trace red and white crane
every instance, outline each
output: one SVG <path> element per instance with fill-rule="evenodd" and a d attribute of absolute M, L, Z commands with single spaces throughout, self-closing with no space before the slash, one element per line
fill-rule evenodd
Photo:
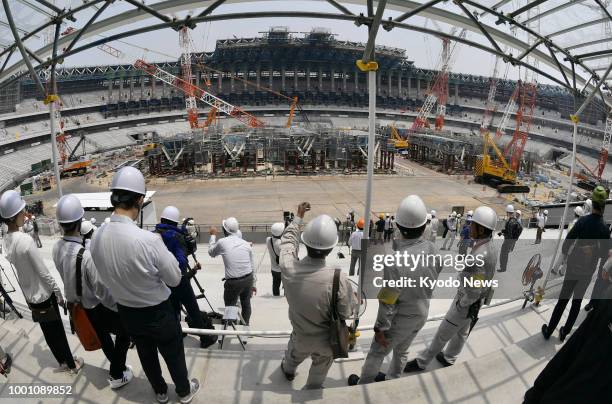
<path fill-rule="evenodd" d="M 190 39 L 189 32 L 187 27 L 184 27 L 179 30 L 179 40 L 182 51 L 181 58 L 181 69 L 182 79 L 187 83 L 191 85 L 193 81 L 191 53 L 190 46 Z M 190 86 L 185 86 L 184 90 L 187 115 L 187 118 L 190 125 L 191 129 L 196 129 L 199 127 L 198 118 L 197 102 L 195 96 L 193 88 Z"/>
<path fill-rule="evenodd" d="M 443 44 L 438 71 L 433 84 L 410 129 L 411 131 L 415 131 L 428 125 L 427 120 L 432 111 L 435 104 L 438 103 L 435 121 L 436 130 L 441 130 L 444 125 L 444 121 L 446 110 L 446 104 L 448 96 L 448 75 L 454 62 L 453 55 L 454 57 L 457 44 L 452 44 L 448 38 L 442 38 Z M 464 28 L 459 35 L 460 38 L 464 38 L 467 32 Z"/>
<path fill-rule="evenodd" d="M 514 112 L 517 105 L 517 101 L 520 89 L 520 86 L 517 84 L 511 96 L 506 105 L 504 112 L 496 130 L 495 136 L 495 140 L 498 141 L 506 131 L 510 117 Z"/>
<path fill-rule="evenodd" d="M 188 95 L 193 95 L 194 98 L 203 102 L 213 108 L 215 108 L 220 112 L 236 119 L 248 126 L 253 128 L 265 126 L 265 123 L 254 116 L 210 93 L 178 77 L 140 59 L 138 59 L 134 64 L 135 67 L 142 70 L 148 74 L 174 87 L 179 89 Z"/>
<path fill-rule="evenodd" d="M 612 136 L 612 112 L 606 119 L 604 135 L 598 159 L 597 165 L 595 169 L 591 169 L 586 163 L 576 156 L 576 159 L 587 171 L 596 181 L 600 181 L 606 166 L 608 160 L 609 150 L 611 140 Z"/>
<path fill-rule="evenodd" d="M 537 87 L 537 83 L 526 83 L 520 80 L 517 85 L 519 96 L 519 106 L 515 116 L 516 125 L 513 137 L 506 146 L 503 154 L 510 157 L 510 166 L 514 171 L 518 171 L 523 152 L 527 141 L 530 127 L 532 122 L 536 99 Z"/>

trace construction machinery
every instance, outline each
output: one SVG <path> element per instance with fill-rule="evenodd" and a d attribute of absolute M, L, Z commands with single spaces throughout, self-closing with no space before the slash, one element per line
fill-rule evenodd
<path fill-rule="evenodd" d="M 519 80 L 517 84 L 520 100 L 518 109 L 515 116 L 516 124 L 514 133 L 512 139 L 506 146 L 503 154 L 510 157 L 510 166 L 515 171 L 519 170 L 521 160 L 528 137 L 529 130 L 532 122 L 536 99 L 537 85 L 532 82 L 525 82 Z"/>
<path fill-rule="evenodd" d="M 477 183 L 486 183 L 496 187 L 500 193 L 529 193 L 529 187 L 518 183 L 516 171 L 509 165 L 504 156 L 492 139 L 489 132 L 483 133 L 483 155 L 478 157 L 475 166 L 475 179 Z M 490 149 L 492 149 L 497 159 L 493 158 L 490 154 Z"/>
<path fill-rule="evenodd" d="M 263 127 L 266 124 L 254 116 L 233 105 L 210 93 L 172 74 L 165 71 L 154 65 L 139 59 L 134 64 L 135 67 L 142 70 L 148 74 L 188 94 L 193 94 L 193 96 L 206 104 L 229 116 L 234 118 L 251 128 Z"/>
<path fill-rule="evenodd" d="M 93 162 L 87 155 L 85 152 L 85 143 L 90 142 L 86 137 L 84 132 L 79 133 L 79 140 L 75 146 L 71 148 L 68 143 L 67 140 L 71 137 L 61 130 L 57 137 L 58 150 L 60 157 L 60 174 L 62 177 L 71 175 L 76 176 L 85 175 Z M 81 145 L 83 146 L 83 152 L 80 156 L 76 153 Z"/>
<path fill-rule="evenodd" d="M 608 160 L 610 142 L 612 137 L 612 115 L 609 115 L 606 120 L 603 140 L 598 159 L 597 166 L 594 168 L 589 167 L 586 163 L 577 156 L 576 157 L 576 161 L 582 165 L 586 171 L 585 175 L 578 174 L 577 177 L 582 180 L 580 184 L 582 188 L 589 189 L 593 189 L 602 182 L 602 176 Z"/>
<path fill-rule="evenodd" d="M 394 145 L 397 151 L 400 152 L 403 150 L 407 150 L 409 148 L 409 144 L 407 140 L 405 138 L 401 137 L 396 128 L 394 124 L 391 124 L 390 127 L 391 132 L 391 136 L 390 140 Z"/>

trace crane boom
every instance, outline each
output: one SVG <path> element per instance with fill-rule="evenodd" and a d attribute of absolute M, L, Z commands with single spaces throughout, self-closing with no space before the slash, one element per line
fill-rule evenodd
<path fill-rule="evenodd" d="M 598 161 L 597 178 L 601 179 L 604 170 L 608 160 L 609 148 L 612 136 L 612 115 L 607 117 L 605 127 L 604 137 L 603 140 Z"/>
<path fill-rule="evenodd" d="M 494 68 L 493 73 L 490 79 L 490 85 L 485 108 L 485 112 L 482 119 L 480 128 L 481 134 L 488 130 L 491 125 L 494 115 L 497 109 L 497 105 L 495 101 L 496 91 L 497 93 L 498 75 L 498 70 L 500 58 L 499 56 L 496 56 Z"/>
<path fill-rule="evenodd" d="M 193 93 L 194 97 L 223 113 L 236 119 L 248 126 L 253 128 L 265 126 L 265 123 L 258 119 L 254 116 L 210 93 L 194 85 L 183 80 L 178 77 L 140 59 L 133 64 L 136 68 L 140 69 L 162 81 L 179 89 L 187 94 Z"/>
<path fill-rule="evenodd" d="M 179 41 L 182 49 L 181 60 L 181 72 L 184 81 L 190 84 L 192 83 L 192 64 L 190 46 L 190 41 L 188 29 L 186 26 L 179 30 Z M 193 89 L 191 86 L 185 86 L 184 93 L 185 91 L 185 99 L 188 122 L 189 122 L 191 129 L 199 128 L 197 104 Z"/>
<path fill-rule="evenodd" d="M 514 111 L 519 92 L 519 85 L 517 85 L 514 90 L 506 106 L 503 116 L 498 125 L 495 136 L 496 141 L 500 139 L 505 132 L 507 128 L 508 122 L 511 115 Z"/>
<path fill-rule="evenodd" d="M 511 168 L 518 173 L 521 158 L 526 144 L 535 106 L 537 87 L 536 83 L 525 83 L 519 81 L 518 85 L 520 97 L 520 103 L 516 115 L 516 125 L 514 134 L 512 139 L 506 146 L 504 153 L 506 155 L 511 154 Z"/>

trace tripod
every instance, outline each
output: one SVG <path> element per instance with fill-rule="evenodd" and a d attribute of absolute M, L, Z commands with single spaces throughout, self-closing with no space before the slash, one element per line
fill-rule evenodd
<path fill-rule="evenodd" d="M 200 283 L 196 277 L 196 271 L 191 270 L 193 275 L 191 276 L 200 292 L 200 294 L 196 295 L 196 300 L 203 299 L 206 301 L 215 317 L 219 317 L 221 315 L 220 314 L 216 312 L 212 305 L 206 296 L 203 288 Z M 199 264 L 194 253 L 192 253 L 192 257 L 196 263 L 197 264 Z"/>

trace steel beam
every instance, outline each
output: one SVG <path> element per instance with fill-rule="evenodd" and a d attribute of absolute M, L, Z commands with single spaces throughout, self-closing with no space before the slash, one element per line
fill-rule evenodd
<path fill-rule="evenodd" d="M 227 0 L 217 0 L 209 6 L 197 16 L 200 17 L 201 17 L 209 15 L 211 13 L 217 8 L 225 2 Z"/>
<path fill-rule="evenodd" d="M 14 51 L 14 47 L 13 49 L 11 49 L 11 50 L 6 57 L 6 58 L 0 69 L 0 75 L 3 72 Z"/>
<path fill-rule="evenodd" d="M 558 67 L 559 71 L 562 75 L 568 87 L 572 87 L 570 83 L 566 74 L 565 73 L 563 68 L 555 54 L 552 48 L 547 44 L 546 46 L 548 49 L 551 56 L 555 62 Z"/>
<path fill-rule="evenodd" d="M 540 19 L 558 12 L 561 11 L 566 8 L 572 6 L 576 4 L 582 3 L 587 0 L 572 0 L 574 1 L 569 1 L 558 6 L 545 11 L 532 17 L 531 17 L 522 23 L 526 25 L 535 20 Z"/>
<path fill-rule="evenodd" d="M 594 25 L 596 25 L 609 21 L 607 17 L 604 17 L 604 18 L 593 20 L 580 24 L 563 29 L 546 35 L 547 38 L 551 38 L 574 31 L 588 27 Z"/>
<path fill-rule="evenodd" d="M 32 51 L 24 45 L 24 48 L 27 53 L 40 64 L 44 63 L 43 62 L 43 60 L 39 57 Z"/>
<path fill-rule="evenodd" d="M 49 9 L 53 10 L 56 14 L 60 14 L 62 11 L 63 10 L 59 8 L 53 4 L 45 0 L 33 0 L 40 4 L 48 8 Z"/>
<path fill-rule="evenodd" d="M 31 9 L 50 18 L 55 18 L 55 15 L 52 14 L 38 6 L 34 4 L 33 4 L 27 0 L 15 0 Z"/>
<path fill-rule="evenodd" d="M 603 13 L 607 16 L 610 21 L 612 21 L 612 16 L 605 6 L 601 1 L 602 0 L 594 0 L 600 7 L 601 8 Z"/>
<path fill-rule="evenodd" d="M 497 43 L 491 36 L 486 29 L 470 11 L 462 4 L 462 0 L 454 0 L 454 2 L 463 12 L 477 26 L 481 32 L 493 46 L 497 51 L 502 52 L 502 50 Z"/>
<path fill-rule="evenodd" d="M 0 20 L 0 26 L 11 29 L 10 28 L 10 25 L 6 22 L 2 20 Z M 28 31 L 22 29 L 18 27 L 16 27 L 17 31 L 22 32 L 20 33 L 28 34 Z M 35 37 L 39 38 L 41 37 L 37 36 Z"/>
<path fill-rule="evenodd" d="M 344 14 L 351 15 L 356 15 L 353 13 L 345 7 L 334 0 L 325 0 L 329 3 Z"/>
<path fill-rule="evenodd" d="M 574 57 L 575 59 L 580 60 L 588 60 L 597 59 L 605 57 L 612 55 L 612 49 L 606 49 L 604 50 L 597 51 L 576 55 Z"/>
<path fill-rule="evenodd" d="M 146 5 L 136 0 L 124 0 L 127 2 L 131 4 L 141 10 L 165 22 L 169 22 L 173 20 L 169 17 Z"/>
<path fill-rule="evenodd" d="M 40 80 L 30 61 L 28 54 L 20 38 L 7 0 L 2 0 L 6 17 L 14 38 L 15 39 L 15 43 L 19 50 L 31 76 L 36 85 L 43 95 L 45 94 L 45 89 Z"/>
<path fill-rule="evenodd" d="M 379 0 L 375 14 L 369 29 L 368 41 L 366 45 L 362 59 L 365 63 L 371 61 L 374 57 L 375 42 L 382 18 L 387 1 L 388 0 Z"/>
<path fill-rule="evenodd" d="M 106 8 L 116 0 L 106 0 L 106 2 L 99 8 L 97 10 L 91 18 L 87 22 L 84 26 L 77 31 L 76 35 L 73 39 L 71 43 L 66 47 L 64 51 L 68 51 L 72 49 L 77 42 L 81 37 L 87 30 L 106 9 Z"/>
<path fill-rule="evenodd" d="M 535 7 L 536 7 L 545 2 L 549 0 L 533 0 L 535 1 L 530 1 L 524 6 L 508 14 L 509 17 L 514 18 L 523 13 Z"/>
<path fill-rule="evenodd" d="M 367 13 L 368 17 L 373 17 L 374 13 L 374 11 L 373 0 L 367 0 L 366 5 L 367 3 Z"/>
<path fill-rule="evenodd" d="M 517 57 L 518 60 L 522 60 L 524 58 L 535 49 L 544 42 L 542 40 L 538 40 L 534 42 L 534 44 L 527 49 Z"/>
<path fill-rule="evenodd" d="M 565 47 L 566 50 L 569 51 L 575 49 L 577 49 L 589 46 L 594 45 L 605 43 L 612 42 L 612 38 L 608 37 L 604 38 L 603 38 L 591 41 L 580 43 L 573 45 Z M 606 67 L 604 67 L 604 71 Z"/>
<path fill-rule="evenodd" d="M 421 5 L 421 6 L 417 7 L 410 11 L 404 13 L 394 19 L 392 20 L 396 22 L 401 22 L 419 13 L 424 10 L 434 6 L 435 5 L 443 1 L 444 0 L 432 0 L 428 2 Z"/>

